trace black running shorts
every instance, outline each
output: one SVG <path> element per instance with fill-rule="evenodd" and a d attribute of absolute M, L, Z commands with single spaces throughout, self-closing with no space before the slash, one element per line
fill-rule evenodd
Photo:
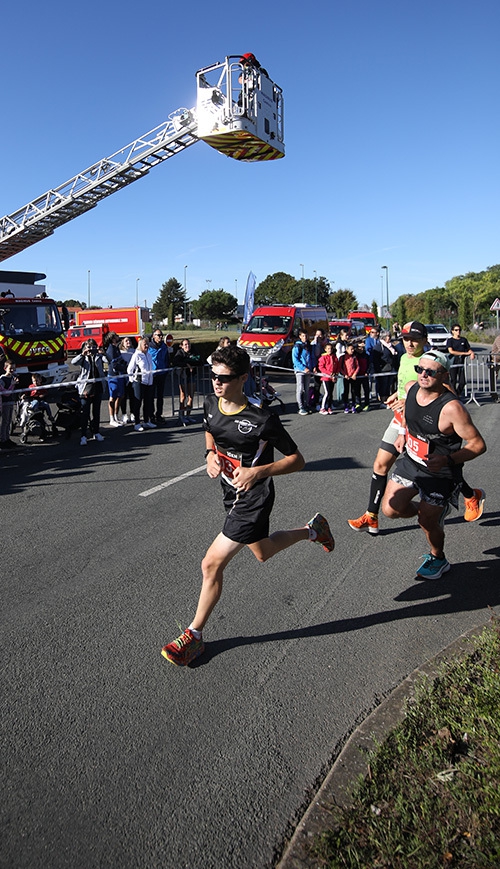
<path fill-rule="evenodd" d="M 234 487 L 221 480 L 224 496 L 223 500 L 227 515 L 222 532 L 227 537 L 233 541 L 244 544 L 254 543 L 269 537 L 270 517 L 275 497 L 274 483 L 270 477 L 254 485 L 249 491 L 238 494 Z"/>
<path fill-rule="evenodd" d="M 457 508 L 458 494 L 461 484 L 461 480 L 457 479 L 457 475 L 442 477 L 429 473 L 426 469 L 410 459 L 404 452 L 398 459 L 392 471 L 391 478 L 397 483 L 406 487 L 412 487 L 418 490 L 421 500 L 435 506 L 443 506 L 450 504 Z"/>

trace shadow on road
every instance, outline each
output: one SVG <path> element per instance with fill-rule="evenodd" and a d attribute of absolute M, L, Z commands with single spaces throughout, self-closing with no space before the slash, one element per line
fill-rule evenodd
<path fill-rule="evenodd" d="M 193 668 L 206 665 L 218 655 L 237 647 L 338 634 L 362 630 L 371 626 L 411 618 L 431 617 L 456 612 L 483 610 L 500 605 L 500 572 L 499 568 L 500 546 L 483 551 L 484 555 L 490 557 L 481 561 L 452 564 L 452 570 L 440 579 L 416 583 L 396 597 L 396 601 L 418 602 L 410 605 L 352 618 L 335 620 L 295 629 L 259 635 L 234 637 L 207 643 L 205 653 L 189 666 Z M 500 514 L 493 514 L 496 520 L 494 524 L 499 524 Z"/>

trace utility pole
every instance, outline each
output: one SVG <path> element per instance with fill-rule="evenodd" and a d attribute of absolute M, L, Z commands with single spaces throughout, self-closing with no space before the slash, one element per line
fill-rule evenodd
<path fill-rule="evenodd" d="M 389 332 L 390 326 L 389 301 L 389 295 L 388 272 L 388 267 L 389 266 L 385 265 L 380 268 L 385 269 L 386 285 L 386 309 L 387 307 L 386 314 L 386 327 Z"/>

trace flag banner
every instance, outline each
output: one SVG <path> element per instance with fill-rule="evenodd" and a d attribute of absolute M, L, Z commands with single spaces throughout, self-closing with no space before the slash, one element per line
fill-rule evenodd
<path fill-rule="evenodd" d="M 244 325 L 248 323 L 253 313 L 254 307 L 254 298 L 256 283 L 256 277 L 250 270 L 247 281 L 244 304 L 243 321 Z"/>

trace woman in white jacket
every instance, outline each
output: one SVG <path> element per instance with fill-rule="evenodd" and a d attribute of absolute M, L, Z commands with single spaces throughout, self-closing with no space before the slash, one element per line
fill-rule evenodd
<path fill-rule="evenodd" d="M 144 336 L 139 339 L 138 346 L 131 358 L 127 368 L 127 372 L 131 378 L 134 396 L 133 407 L 133 414 L 135 418 L 135 431 L 142 431 L 146 428 L 157 428 L 153 421 L 153 361 L 149 351 L 149 339 Z M 143 413 L 143 424 L 140 420 L 141 402 Z"/>

